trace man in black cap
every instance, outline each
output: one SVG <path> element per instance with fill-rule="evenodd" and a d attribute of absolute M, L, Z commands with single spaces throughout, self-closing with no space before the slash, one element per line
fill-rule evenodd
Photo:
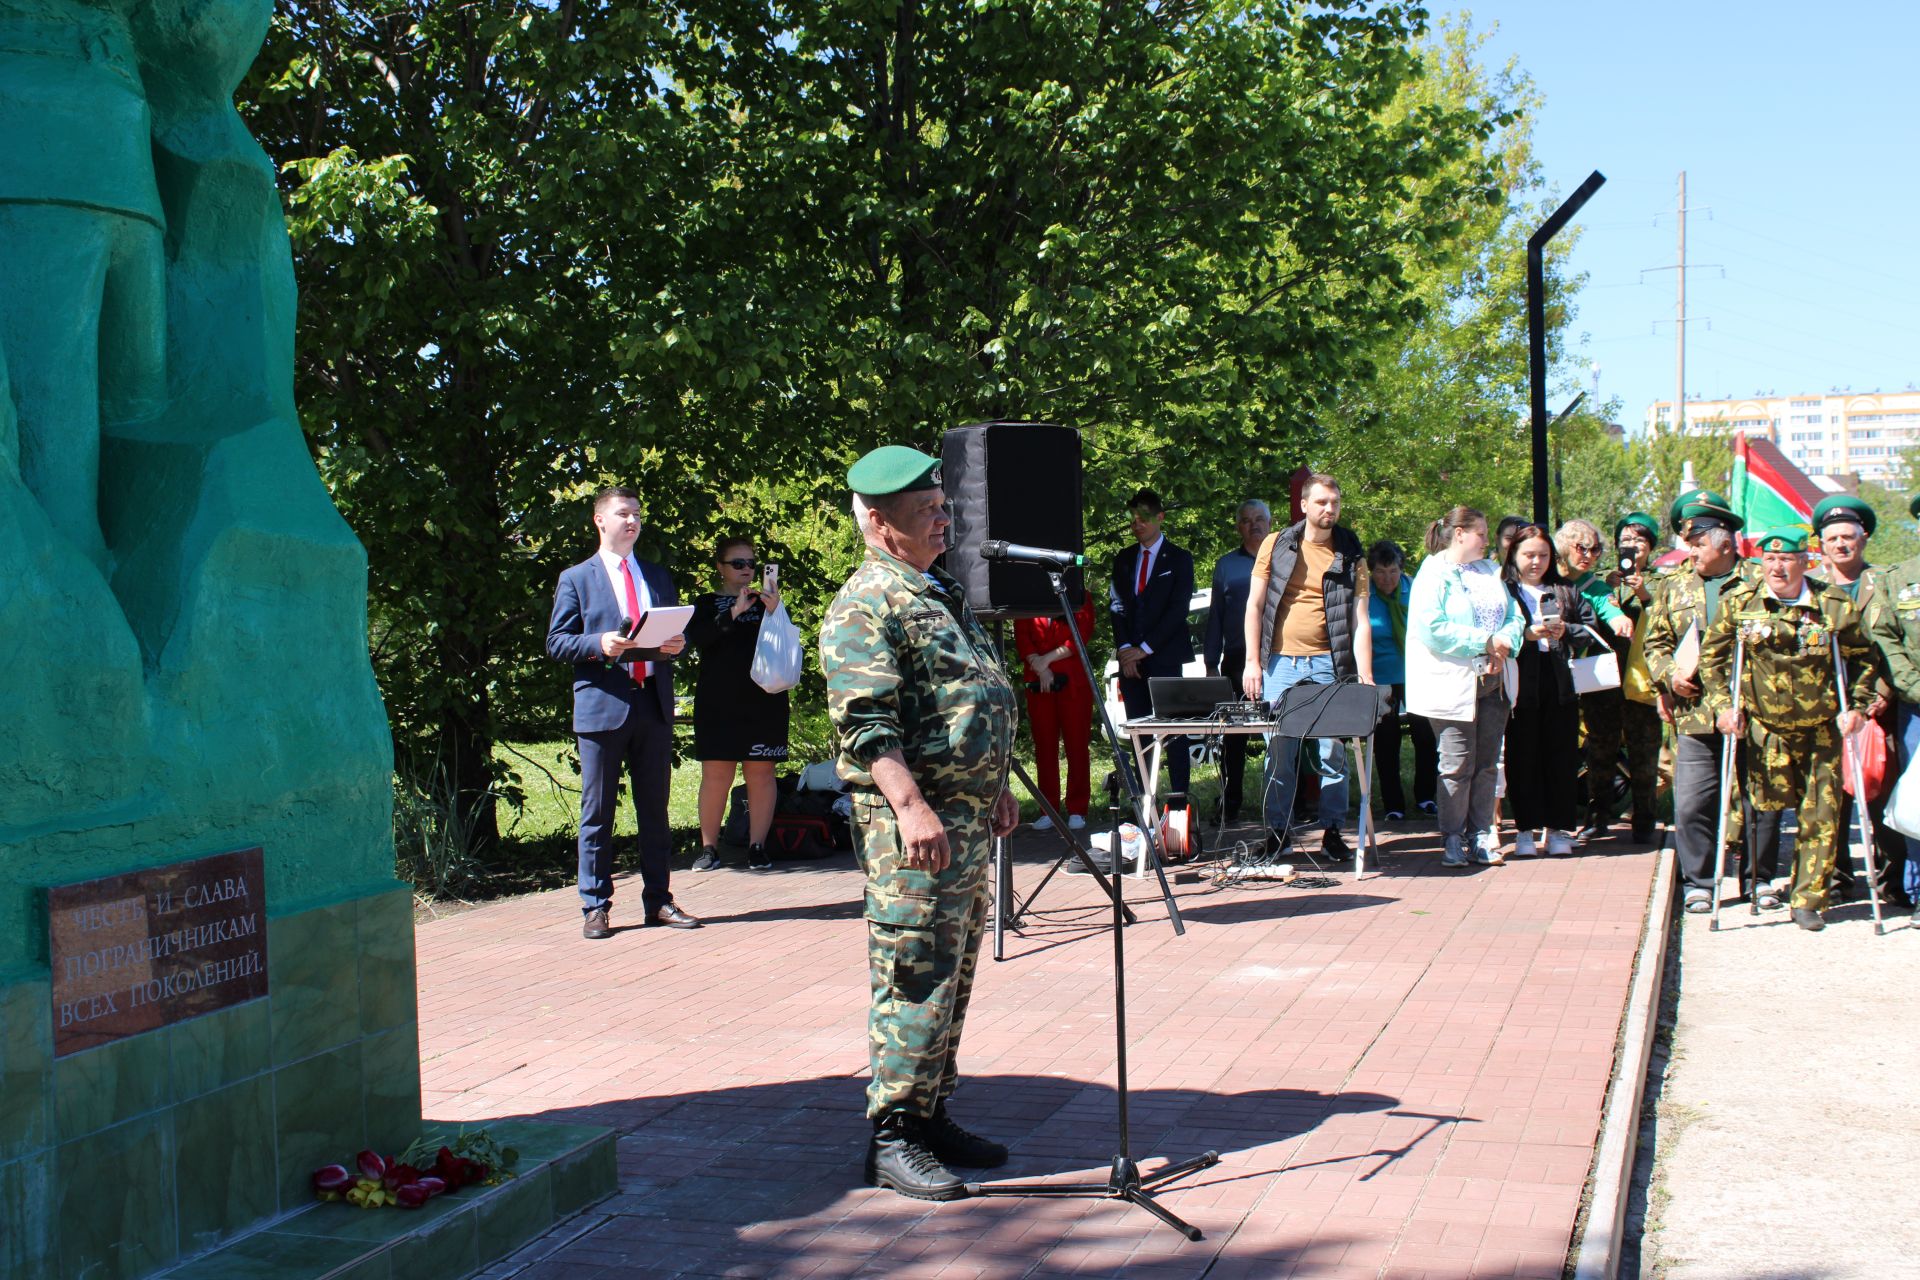
<path fill-rule="evenodd" d="M 1722 595 L 1739 581 L 1740 558 L 1735 535 L 1743 523 L 1719 494 L 1701 490 L 1674 514 L 1676 528 L 1692 550 L 1692 571 L 1669 578 L 1642 617 L 1648 627 L 1645 648 L 1650 678 L 1661 693 L 1664 709 L 1675 729 L 1674 791 L 1674 842 L 1684 884 L 1684 908 L 1692 914 L 1711 910 L 1720 806 L 1723 802 L 1720 783 L 1722 739 L 1700 681 L 1700 646 L 1719 610 Z M 1755 859 L 1763 874 L 1771 876 L 1778 860 L 1778 825 L 1776 820 L 1757 824 L 1754 833 Z"/>
<path fill-rule="evenodd" d="M 1867 562 L 1867 545 L 1877 526 L 1877 515 L 1869 504 L 1855 495 L 1835 494 L 1821 500 L 1813 509 L 1812 520 L 1829 584 L 1847 592 L 1864 618 L 1871 618 L 1881 571 Z M 1885 824 L 1886 795 L 1869 802 L 1882 900 L 1905 904 L 1903 882 L 1907 856 L 1905 838 Z M 1835 867 L 1834 888 L 1836 900 L 1845 901 L 1854 895 L 1855 877 L 1850 844 L 1844 837 L 1854 821 L 1852 793 L 1842 794 L 1839 819 L 1842 838 Z M 1894 688 L 1883 679 L 1875 684 L 1875 700 L 1865 713 L 1890 737 L 1894 732 Z"/>

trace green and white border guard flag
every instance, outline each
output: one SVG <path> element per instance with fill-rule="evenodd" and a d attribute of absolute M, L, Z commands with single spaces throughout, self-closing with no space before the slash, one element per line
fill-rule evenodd
<path fill-rule="evenodd" d="M 1742 556 L 1756 556 L 1755 538 L 1764 532 L 1784 526 L 1797 526 L 1811 532 L 1812 504 L 1800 490 L 1810 485 L 1797 485 L 1789 472 L 1797 470 L 1774 448 L 1752 449 L 1743 431 L 1736 435 L 1728 497 L 1730 508 L 1742 518 L 1743 528 L 1738 536 Z"/>

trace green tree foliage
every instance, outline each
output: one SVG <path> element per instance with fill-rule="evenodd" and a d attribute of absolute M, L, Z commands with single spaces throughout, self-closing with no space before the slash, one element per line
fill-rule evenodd
<path fill-rule="evenodd" d="M 1426 525 L 1454 505 L 1471 505 L 1493 517 L 1528 511 L 1531 476 L 1526 319 L 1526 238 L 1559 201 L 1546 190 L 1531 144 L 1531 116 L 1541 103 L 1536 88 L 1513 64 L 1489 69 L 1480 56 L 1486 37 L 1463 18 L 1449 23 L 1420 49 L 1425 74 L 1404 84 L 1388 115 L 1414 115 L 1433 108 L 1465 111 L 1494 125 L 1430 181 L 1494 179 L 1493 200 L 1464 208 L 1465 221 L 1432 257 L 1407 273 L 1419 307 L 1419 321 L 1379 335 L 1367 345 L 1375 377 L 1347 386 L 1326 415 L 1324 435 L 1312 445 L 1314 464 L 1343 478 L 1348 518 L 1369 540 L 1388 536 L 1417 556 Z M 1547 322 L 1549 367 L 1561 360 L 1570 312 L 1565 298 L 1577 282 L 1564 270 L 1565 255 L 1577 236 L 1570 229 L 1550 244 L 1547 259 Z"/>
<path fill-rule="evenodd" d="M 376 660 L 403 756 L 449 770 L 468 826 L 484 843 L 494 832 L 490 746 L 504 724 L 564 731 L 566 673 L 538 658 L 552 577 L 589 545 L 584 496 L 609 479 L 643 484 L 649 525 L 642 546 L 697 590 L 714 536 L 740 527 L 760 534 L 805 628 L 858 550 L 840 513 L 843 467 L 872 444 L 898 440 L 932 448 L 947 426 L 991 418 L 1046 418 L 1087 429 L 1089 528 L 1097 543 L 1127 492 L 1149 480 L 1212 535 L 1247 492 L 1278 493 L 1294 465 L 1353 421 L 1390 431 L 1398 402 L 1338 411 L 1421 316 L 1471 310 L 1512 246 L 1511 200 L 1525 159 L 1492 140 L 1512 113 L 1492 95 L 1430 80 L 1470 72 L 1420 52 L 1424 13 L 1415 3 L 1266 4 L 1235 0 L 827 0 L 807 5 L 705 0 L 639 5 L 572 0 L 344 0 L 282 5 L 241 107 L 284 171 L 302 295 L 297 387 L 322 473 L 369 549 Z M 1501 311 L 1416 360 L 1471 359 L 1461 383 L 1511 385 L 1512 315 Z M 1488 429 L 1500 393 L 1422 408 L 1423 420 Z M 1454 448 L 1461 476 L 1490 462 L 1483 449 Z"/>

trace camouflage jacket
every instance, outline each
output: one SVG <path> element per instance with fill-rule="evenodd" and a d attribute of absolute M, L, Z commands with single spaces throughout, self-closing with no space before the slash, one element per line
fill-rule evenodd
<path fill-rule="evenodd" d="M 1699 639 L 1704 642 L 1708 628 L 1706 582 L 1690 566 L 1660 577 L 1655 585 L 1653 601 L 1646 606 L 1639 625 L 1646 627 L 1644 650 L 1650 679 L 1669 701 L 1676 733 L 1699 735 L 1714 733 L 1714 716 L 1702 698 L 1685 698 L 1674 692 L 1672 684 L 1677 649 L 1691 628 L 1699 627 Z M 1743 563 L 1722 580 L 1720 604 L 1724 610 L 1726 596 L 1742 582 L 1748 572 Z"/>
<path fill-rule="evenodd" d="M 1882 659 L 1884 675 L 1899 698 L 1909 704 L 1920 703 L 1920 556 L 1890 568 L 1872 571 L 1877 575 L 1873 595 L 1866 607 L 1868 632 Z"/>
<path fill-rule="evenodd" d="M 871 548 L 832 603 L 822 624 L 820 654 L 827 681 L 828 712 L 840 746 L 841 773 L 857 788 L 875 790 L 871 767 L 881 755 L 899 749 L 928 803 L 964 799 L 984 806 L 997 798 L 1010 765 L 1016 717 L 1015 693 L 991 638 L 966 605 L 961 585 L 939 568 L 926 575 L 894 557 Z"/>
<path fill-rule="evenodd" d="M 1837 635 L 1840 655 L 1847 668 L 1849 707 L 1864 711 L 1874 700 L 1880 666 L 1858 608 L 1844 589 L 1807 577 L 1801 603 L 1778 601 L 1762 582 L 1743 581 L 1723 595 L 1719 612 L 1703 639 L 1701 665 L 1704 698 L 1715 715 L 1733 706 L 1731 683 L 1737 633 L 1744 651 L 1740 705 L 1748 714 L 1774 727 L 1804 727 L 1833 722 L 1840 712 L 1832 640 Z"/>

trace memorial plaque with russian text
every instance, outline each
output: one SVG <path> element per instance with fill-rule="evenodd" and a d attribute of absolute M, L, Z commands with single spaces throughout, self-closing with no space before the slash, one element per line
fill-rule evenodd
<path fill-rule="evenodd" d="M 48 893 L 53 1025 L 56 1058 L 264 996 L 268 990 L 263 850 L 255 848 L 50 889 Z"/>

